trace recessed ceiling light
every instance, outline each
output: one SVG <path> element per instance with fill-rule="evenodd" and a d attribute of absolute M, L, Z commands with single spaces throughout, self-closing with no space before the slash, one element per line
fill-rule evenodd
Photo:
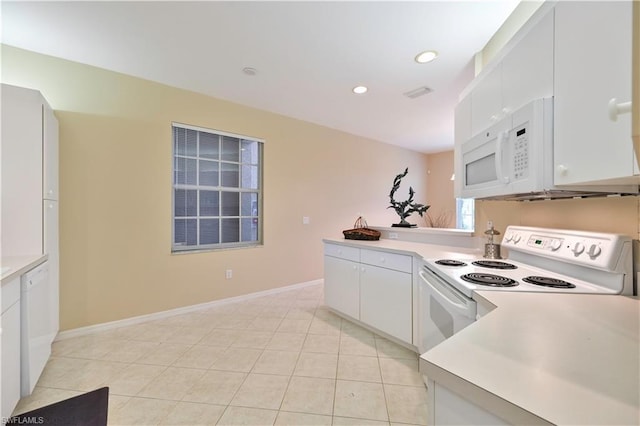
<path fill-rule="evenodd" d="M 433 50 L 428 50 L 430 51 L 425 51 L 419 54 L 415 57 L 415 61 L 422 64 L 423 63 L 427 63 L 432 61 L 438 57 L 438 52 L 437 52 Z"/>
<path fill-rule="evenodd" d="M 368 88 L 364 86 L 357 86 L 352 89 L 353 93 L 358 94 L 363 94 L 367 92 L 368 90 Z"/>

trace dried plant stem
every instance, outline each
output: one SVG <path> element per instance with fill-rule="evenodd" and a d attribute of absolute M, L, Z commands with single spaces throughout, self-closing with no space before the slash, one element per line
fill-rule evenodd
<path fill-rule="evenodd" d="M 424 217 L 425 222 L 427 227 L 438 228 L 449 228 L 451 225 L 453 215 L 451 211 L 445 209 L 436 215 L 432 215 L 429 211 Z"/>

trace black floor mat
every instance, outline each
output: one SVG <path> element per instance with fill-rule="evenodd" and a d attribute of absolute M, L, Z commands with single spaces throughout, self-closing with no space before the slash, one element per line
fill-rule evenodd
<path fill-rule="evenodd" d="M 109 387 L 104 387 L 99 389 L 45 406 L 10 418 L 6 425 L 47 425 L 70 426 L 107 426 L 108 404 L 108 399 Z"/>

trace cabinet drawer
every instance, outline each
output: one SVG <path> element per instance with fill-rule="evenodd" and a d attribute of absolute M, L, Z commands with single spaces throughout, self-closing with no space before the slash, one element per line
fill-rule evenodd
<path fill-rule="evenodd" d="M 334 244 L 325 244 L 324 249 L 324 253 L 325 255 L 344 259 L 353 261 L 358 262 L 360 261 L 360 249 L 358 248 L 340 245 Z"/>
<path fill-rule="evenodd" d="M 398 254 L 374 250 L 362 249 L 360 255 L 361 263 L 363 263 L 408 273 L 412 273 L 412 256 Z"/>
<path fill-rule="evenodd" d="M 7 309 L 20 300 L 20 294 L 21 288 L 20 277 L 16 277 L 9 282 L 2 285 L 1 291 L 2 301 L 2 305 L 1 312 L 4 313 Z"/>

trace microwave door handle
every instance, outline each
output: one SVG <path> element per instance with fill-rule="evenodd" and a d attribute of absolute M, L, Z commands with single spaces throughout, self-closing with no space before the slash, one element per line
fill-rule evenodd
<path fill-rule="evenodd" d="M 422 279 L 430 288 L 433 292 L 433 296 L 441 303 L 451 307 L 460 314 L 469 317 L 469 310 L 468 305 L 464 303 L 460 300 L 453 300 L 451 296 L 446 295 L 438 289 L 425 273 L 424 271 L 419 271 L 419 274 Z M 455 297 L 454 293 L 451 295 Z"/>
<path fill-rule="evenodd" d="M 503 175 L 503 160 L 502 149 L 505 137 L 508 137 L 508 132 L 504 131 L 499 133 L 497 136 L 496 148 L 495 163 L 496 174 L 498 181 L 502 182 L 507 183 L 509 182 L 509 178 Z"/>

